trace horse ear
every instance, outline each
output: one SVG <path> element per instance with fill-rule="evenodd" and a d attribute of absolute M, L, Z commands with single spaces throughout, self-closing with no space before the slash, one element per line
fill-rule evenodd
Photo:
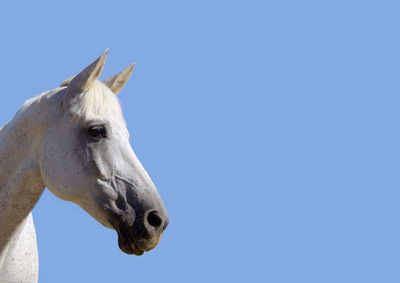
<path fill-rule="evenodd" d="M 125 85 L 130 77 L 132 73 L 135 64 L 131 64 L 131 65 L 118 74 L 110 77 L 102 81 L 116 96 L 118 94 Z"/>
<path fill-rule="evenodd" d="M 95 61 L 74 77 L 72 78 L 70 82 L 68 82 L 68 88 L 73 88 L 75 92 L 81 92 L 90 87 L 95 80 L 99 77 L 104 67 L 104 66 L 109 49 L 106 49 L 104 53 Z M 64 85 L 68 79 L 61 84 Z"/>
<path fill-rule="evenodd" d="M 70 77 L 64 80 L 59 86 L 60 87 L 65 87 L 67 86 L 71 83 L 72 79 L 76 76 L 71 76 L 73 77 Z"/>

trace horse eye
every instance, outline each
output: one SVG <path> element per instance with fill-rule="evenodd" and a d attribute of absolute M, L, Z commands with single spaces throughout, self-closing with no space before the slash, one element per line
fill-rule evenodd
<path fill-rule="evenodd" d="M 104 126 L 92 126 L 94 127 L 90 127 L 88 131 L 90 136 L 94 138 L 104 138 L 106 137 L 106 133 L 105 128 Z"/>

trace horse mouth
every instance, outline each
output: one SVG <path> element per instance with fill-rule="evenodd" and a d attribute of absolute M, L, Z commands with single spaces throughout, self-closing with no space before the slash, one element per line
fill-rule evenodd
<path fill-rule="evenodd" d="M 144 251 L 139 248 L 134 239 L 131 235 L 127 226 L 124 222 L 121 222 L 116 229 L 116 230 L 118 234 L 118 244 L 120 249 L 124 252 L 128 254 L 133 254 L 139 256 L 143 255 Z"/>

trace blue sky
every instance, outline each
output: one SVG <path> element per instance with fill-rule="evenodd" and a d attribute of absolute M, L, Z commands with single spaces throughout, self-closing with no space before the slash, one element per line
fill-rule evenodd
<path fill-rule="evenodd" d="M 65 202 L 45 191 L 34 211 L 40 258 L 40 282 L 308 282 L 399 282 L 400 278 L 399 133 L 398 127 L 399 115 L 399 3 L 395 1 L 173 1 L 34 1 L 28 2 L 10 1 L 0 4 L 0 49 L 2 98 L 0 124 L 9 120 L 25 100 L 57 85 L 89 64 L 106 49 L 110 50 L 103 77 L 116 73 L 135 61 L 136 66 L 131 80 L 121 93 L 120 98 L 134 149 L 156 185 L 166 205 L 171 221 L 158 248 L 140 257 L 124 255 L 118 248 L 116 233 L 101 226 L 75 204 Z"/>

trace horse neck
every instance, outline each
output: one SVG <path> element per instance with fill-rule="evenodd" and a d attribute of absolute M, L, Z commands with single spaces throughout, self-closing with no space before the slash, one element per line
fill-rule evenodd
<path fill-rule="evenodd" d="M 38 160 L 39 148 L 41 136 L 46 126 L 47 100 L 38 98 L 25 104 L 22 109 L 18 112 L 10 122 L 0 129 L 0 259 L 5 252 L 8 245 L 17 239 L 23 227 L 25 220 L 37 202 L 45 187 L 41 177 Z"/>

